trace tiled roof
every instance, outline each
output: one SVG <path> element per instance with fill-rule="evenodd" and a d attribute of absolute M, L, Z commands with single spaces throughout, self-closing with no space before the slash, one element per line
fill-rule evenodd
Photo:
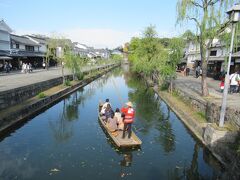
<path fill-rule="evenodd" d="M 26 37 L 22 36 L 15 35 L 11 34 L 10 37 L 11 41 L 15 41 L 14 42 L 26 45 L 39 46 L 39 44 L 38 44 Z"/>
<path fill-rule="evenodd" d="M 45 44 L 43 45 L 47 44 L 47 39 L 49 38 L 45 37 L 47 38 L 42 37 L 38 37 L 31 35 L 27 35 L 25 36 L 31 38 L 36 41 L 40 44 Z"/>

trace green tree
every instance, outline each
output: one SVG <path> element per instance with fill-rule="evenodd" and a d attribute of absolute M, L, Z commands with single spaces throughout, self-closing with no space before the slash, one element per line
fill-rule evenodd
<path fill-rule="evenodd" d="M 184 53 L 184 46 L 185 44 L 182 38 L 173 38 L 170 40 L 169 49 L 170 49 L 169 56 L 169 62 L 167 62 L 166 61 L 165 66 L 163 66 L 161 70 L 162 74 L 162 76 L 166 76 L 166 78 L 169 78 L 170 82 L 170 84 L 169 89 L 172 94 L 172 82 L 176 77 L 176 68 L 177 66 L 180 62 L 183 57 Z"/>
<path fill-rule="evenodd" d="M 209 94 L 207 83 L 207 64 L 209 56 L 209 51 L 207 51 L 210 47 L 212 43 L 213 38 L 217 36 L 218 31 L 223 23 L 225 15 L 226 8 L 233 4 L 234 0 L 178 0 L 177 5 L 177 10 L 178 14 L 177 23 L 180 23 L 189 20 L 191 20 L 195 22 L 198 33 L 199 39 L 198 37 L 198 42 L 200 45 L 201 64 L 202 68 L 202 84 L 201 82 L 202 90 L 202 96 L 208 96 Z"/>
<path fill-rule="evenodd" d="M 64 56 L 63 60 L 66 67 L 71 70 L 73 78 L 73 80 L 75 80 L 79 79 L 79 78 L 82 74 L 82 70 L 81 68 L 88 62 L 87 59 L 74 54 L 73 53 L 69 48 L 64 54 Z"/>
<path fill-rule="evenodd" d="M 48 70 L 49 66 L 49 63 L 50 59 L 55 59 L 55 61 L 57 57 L 56 56 L 57 40 L 56 38 L 52 37 L 50 38 L 48 38 L 47 41 L 47 48 L 46 52 L 45 57 L 46 70 Z"/>
<path fill-rule="evenodd" d="M 112 54 L 111 56 L 111 60 L 113 60 L 115 62 L 119 62 L 123 60 L 123 56 L 116 54 Z"/>
<path fill-rule="evenodd" d="M 192 41 L 197 41 L 197 38 L 195 34 L 190 30 L 186 30 L 182 35 L 181 37 L 187 42 Z"/>
<path fill-rule="evenodd" d="M 131 54 L 130 59 L 133 63 L 133 70 L 139 73 L 144 73 L 144 74 L 149 76 L 155 73 L 157 73 L 157 71 L 156 71 L 167 58 L 167 52 L 164 48 L 159 42 L 157 37 L 157 33 L 154 26 L 151 25 L 145 29 L 143 33 L 143 37 L 140 39 L 136 38 L 131 40 L 130 46 L 130 50 Z"/>

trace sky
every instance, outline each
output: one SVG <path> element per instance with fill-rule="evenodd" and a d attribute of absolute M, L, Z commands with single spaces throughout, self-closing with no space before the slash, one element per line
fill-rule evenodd
<path fill-rule="evenodd" d="M 119 1 L 113 0 L 0 0 L 0 19 L 4 19 L 7 24 L 15 31 L 13 32 L 20 35 L 27 34 L 43 34 L 48 35 L 57 34 L 69 38 L 74 42 L 82 43 L 91 46 L 105 48 L 114 48 L 130 41 L 131 37 L 136 36 L 140 36 L 144 29 L 151 24 L 156 26 L 159 37 L 171 37 L 179 35 L 187 29 L 187 27 L 175 26 L 176 22 L 176 6 L 177 0 L 123 0 Z"/>

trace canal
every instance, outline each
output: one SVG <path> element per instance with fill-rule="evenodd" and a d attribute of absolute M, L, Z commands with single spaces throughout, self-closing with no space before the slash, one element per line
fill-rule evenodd
<path fill-rule="evenodd" d="M 145 84 L 140 80 L 132 76 L 125 67 L 117 69 L 91 83 L 85 87 L 67 97 L 46 110 L 28 120 L 24 123 L 19 125 L 0 138 L 0 179 L 32 179 L 36 180 L 45 179 L 54 179 L 58 180 L 71 179 L 170 179 L 217 179 L 223 172 L 221 166 L 183 124 L 179 119 L 163 101 L 157 97 L 151 89 L 147 89 Z M 117 149 L 111 141 L 105 134 L 98 121 L 97 111 L 98 101 L 110 98 L 111 103 L 114 108 L 121 106 L 120 99 L 133 101 L 136 112 L 136 117 L 133 129 L 143 142 L 141 148 L 133 149 Z M 113 85 L 115 81 L 116 86 Z"/>

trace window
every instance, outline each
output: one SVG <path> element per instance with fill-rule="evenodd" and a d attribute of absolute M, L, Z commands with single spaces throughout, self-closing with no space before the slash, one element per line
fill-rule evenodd
<path fill-rule="evenodd" d="M 16 49 L 19 49 L 19 44 L 16 44 Z"/>
<path fill-rule="evenodd" d="M 30 46 L 26 45 L 25 48 L 26 51 L 34 51 L 34 46 Z"/>
<path fill-rule="evenodd" d="M 215 50 L 214 50 L 210 52 L 210 56 L 216 56 L 217 55 L 217 51 Z"/>

